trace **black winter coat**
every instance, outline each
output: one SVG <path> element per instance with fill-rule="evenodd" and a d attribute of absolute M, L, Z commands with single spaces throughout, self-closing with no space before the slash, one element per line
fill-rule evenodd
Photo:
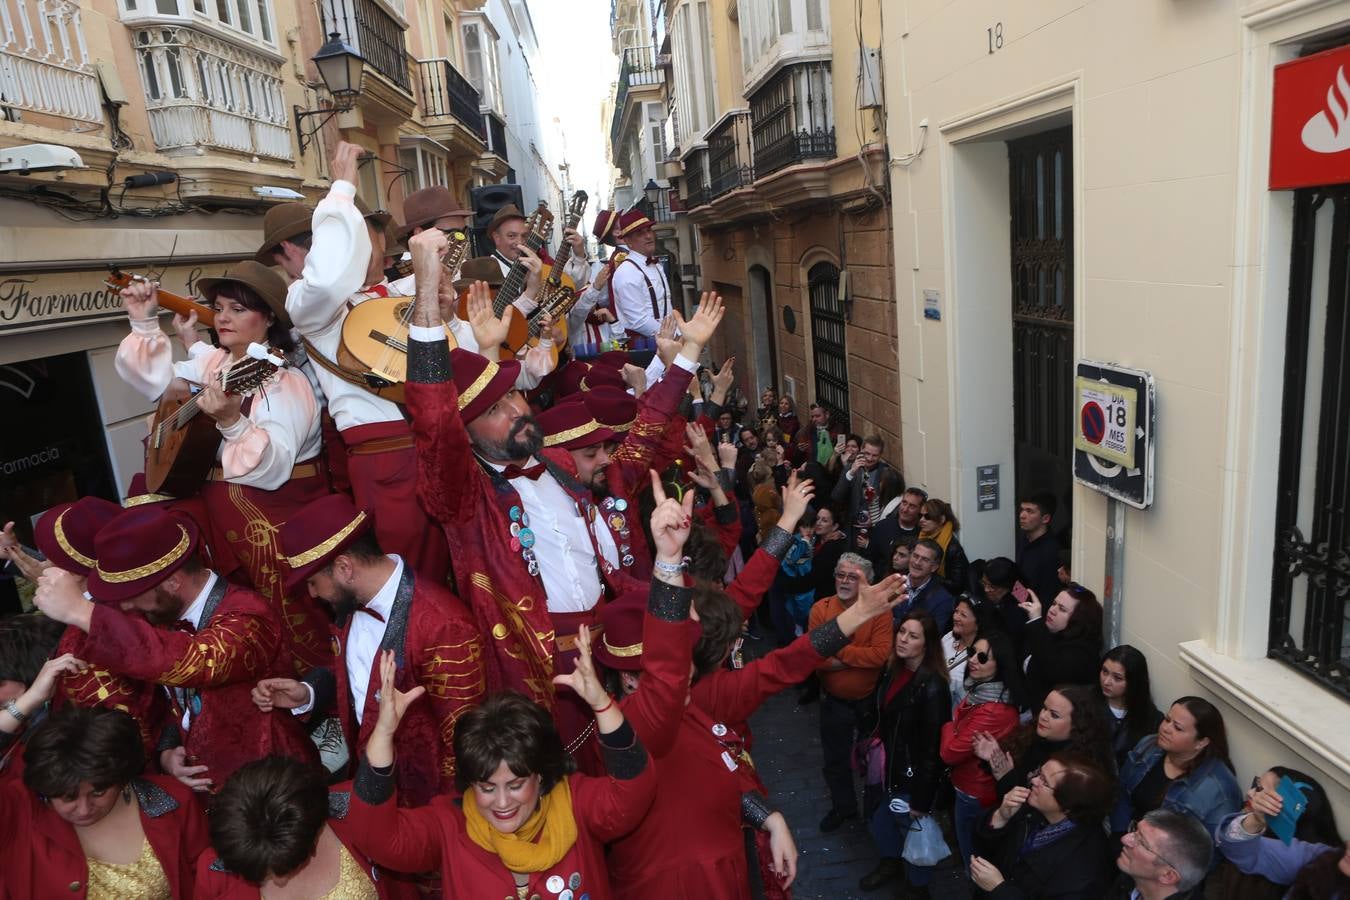
<path fill-rule="evenodd" d="M 1028 707 L 1034 715 L 1049 692 L 1060 684 L 1097 684 L 1102 651 L 1100 635 L 1075 637 L 1048 632 L 1043 617 L 1028 624 L 1024 632 L 1024 649 L 1029 659 L 1024 682 L 1026 691 Z"/>
<path fill-rule="evenodd" d="M 976 831 L 976 853 L 997 866 L 1005 879 L 997 888 L 983 895 L 997 900 L 1099 900 L 1107 894 L 1117 871 L 1110 857 L 1110 841 L 1100 823 L 1082 823 L 1053 843 L 1020 855 L 1031 829 L 1045 825 L 1045 820 L 1033 809 L 1025 805 L 1002 829 L 994 830 L 989 826 L 993 812 L 983 817 Z"/>
<path fill-rule="evenodd" d="M 949 684 L 944 672 L 938 676 L 921 668 L 888 704 L 884 701 L 896 670 L 894 665 L 884 671 L 873 694 L 871 707 L 876 732 L 886 749 L 886 768 L 883 789 L 887 797 L 900 793 L 908 794 L 912 808 L 926 812 L 932 812 L 945 767 L 939 753 L 942 726 L 952 718 Z"/>

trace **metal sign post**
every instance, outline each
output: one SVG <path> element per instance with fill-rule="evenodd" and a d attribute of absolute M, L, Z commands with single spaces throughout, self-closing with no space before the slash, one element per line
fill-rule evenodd
<path fill-rule="evenodd" d="M 1154 500 L 1154 461 L 1156 414 L 1156 388 L 1149 372 L 1083 360 L 1078 363 L 1075 395 L 1074 480 L 1108 496 L 1104 591 L 1105 637 L 1111 647 L 1120 643 L 1123 613 L 1126 505 L 1146 510 Z"/>

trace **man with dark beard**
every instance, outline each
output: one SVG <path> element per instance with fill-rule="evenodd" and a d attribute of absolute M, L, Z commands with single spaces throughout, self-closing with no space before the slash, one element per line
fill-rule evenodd
<path fill-rule="evenodd" d="M 428 231 L 409 239 L 418 290 L 410 334 L 406 399 L 417 444 L 420 499 L 446 532 L 459 594 L 470 606 L 482 634 L 492 636 L 484 656 L 489 690 L 515 689 L 553 711 L 561 737 L 584 771 L 601 772 L 593 711 L 571 691 L 555 698 L 553 675 L 570 671 L 575 664 L 579 625 L 599 625 L 598 606 L 604 597 L 616 595 L 620 578 L 599 550 L 594 525 L 597 515 L 590 490 L 575 479 L 567 451 L 544 447 L 543 435 L 514 384 L 520 364 L 513 360 L 499 362 L 446 346 L 437 295 L 447 240 L 440 231 Z M 476 281 L 470 289 L 468 315 L 475 328 L 494 317 L 486 284 Z"/>
<path fill-rule="evenodd" d="M 86 586 L 93 601 L 82 594 L 75 575 L 53 566 L 41 576 L 34 603 L 48 617 L 86 632 L 84 660 L 121 676 L 164 685 L 173 709 L 160 744 L 170 746 L 160 754 L 161 769 L 197 791 L 215 790 L 242 764 L 273 753 L 316 763 L 315 749 L 295 718 L 281 710 L 263 714 L 250 703 L 250 691 L 259 678 L 279 676 L 291 670 L 278 609 L 255 591 L 229 583 L 201 563 L 199 531 L 191 520 L 151 505 L 125 510 L 100 530 L 95 539 L 96 558 Z"/>
<path fill-rule="evenodd" d="M 289 569 L 286 579 L 288 590 L 305 585 L 311 594 L 331 606 L 336 622 L 336 668 L 311 670 L 302 681 L 286 678 L 260 679 L 252 693 L 253 703 L 265 713 L 276 707 L 324 718 L 337 710 L 353 764 L 378 720 L 379 671 L 375 664 L 382 650 L 393 650 L 398 661 L 397 687 L 405 693 L 420 685 L 426 689 L 427 699 L 410 709 L 399 731 L 397 761 L 400 801 L 407 806 L 425 806 L 436 794 L 454 792 L 453 734 L 457 718 L 483 699 L 485 690 L 481 636 L 467 608 L 443 586 L 414 572 L 399 555 L 385 555 L 378 544 L 372 517 L 336 493 L 308 504 L 284 524 L 278 537 Z"/>

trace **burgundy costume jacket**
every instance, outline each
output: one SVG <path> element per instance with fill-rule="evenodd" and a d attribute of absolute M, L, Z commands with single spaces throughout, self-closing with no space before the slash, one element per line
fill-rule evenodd
<path fill-rule="evenodd" d="M 195 635 L 171 628 L 155 627 L 143 619 L 102 604 L 95 604 L 86 648 L 89 662 L 134 679 L 157 683 L 176 692 L 170 727 L 181 730 L 181 712 L 189 713 L 190 729 L 180 737 L 189 755 L 208 768 L 207 774 L 217 787 L 245 763 L 274 753 L 317 762 L 317 751 L 289 710 L 259 711 L 250 698 L 252 688 L 261 678 L 290 676 L 292 669 L 276 608 L 256 592 L 218 579 L 208 599 Z"/>

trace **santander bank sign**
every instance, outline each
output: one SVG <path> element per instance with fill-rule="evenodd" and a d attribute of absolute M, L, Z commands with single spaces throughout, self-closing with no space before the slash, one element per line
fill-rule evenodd
<path fill-rule="evenodd" d="M 1350 183 L 1350 46 L 1344 46 L 1276 66 L 1273 96 L 1270 190 L 1278 190 L 1330 184 Z"/>

